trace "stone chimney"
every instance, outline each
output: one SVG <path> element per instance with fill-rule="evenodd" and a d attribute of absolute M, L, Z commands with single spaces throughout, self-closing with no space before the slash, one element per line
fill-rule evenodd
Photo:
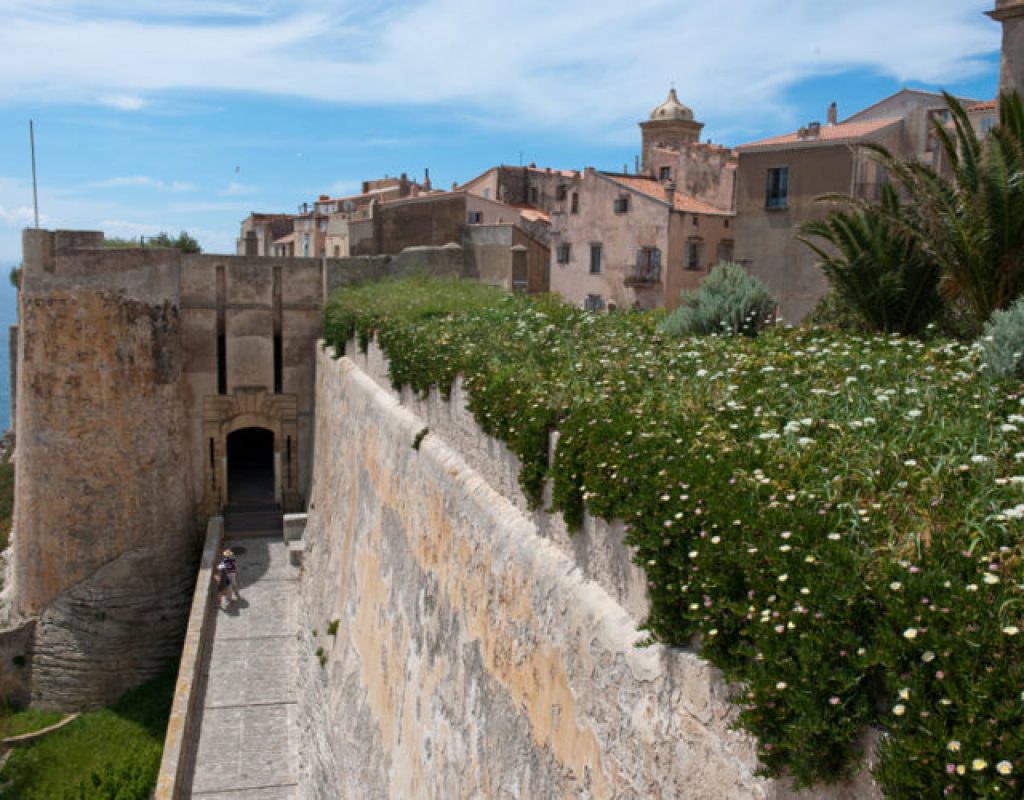
<path fill-rule="evenodd" d="M 827 116 L 827 123 L 834 126 L 834 125 L 838 124 L 838 118 L 837 103 L 833 101 L 830 105 L 828 109 Z"/>
<path fill-rule="evenodd" d="M 811 139 L 816 139 L 820 136 L 821 122 L 815 121 L 808 124 L 807 129 L 807 137 Z"/>
<path fill-rule="evenodd" d="M 432 190 L 432 186 L 429 172 L 429 168 L 425 168 L 425 172 L 424 179 L 422 187 L 425 192 L 429 192 Z"/>
<path fill-rule="evenodd" d="M 674 206 L 674 199 L 677 188 L 675 182 L 669 181 L 663 184 L 666 202 L 670 205 Z"/>

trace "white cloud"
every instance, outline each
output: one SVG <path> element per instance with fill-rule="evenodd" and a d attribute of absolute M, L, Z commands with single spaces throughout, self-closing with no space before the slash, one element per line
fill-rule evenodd
<path fill-rule="evenodd" d="M 34 210 L 29 207 L 24 207 L 6 208 L 0 204 L 0 223 L 9 227 L 23 228 L 32 224 L 34 220 Z"/>
<path fill-rule="evenodd" d="M 745 116 L 787 113 L 783 100 L 787 88 L 806 78 L 855 69 L 870 70 L 897 80 L 941 84 L 981 73 L 984 58 L 999 48 L 999 26 L 983 16 L 992 0 L 937 3 L 932 0 L 860 0 L 855 4 L 806 0 L 738 0 L 726 14 L 720 4 L 655 0 L 596 4 L 589 0 L 521 0 L 513 4 L 491 0 L 430 0 L 366 4 L 264 0 L 253 4 L 144 1 L 129 5 L 102 0 L 80 4 L 67 0 L 15 1 L 5 20 L 5 45 L 0 52 L 0 103 L 34 99 L 121 98 L 128 107 L 161 90 L 187 89 L 263 92 L 341 103 L 400 106 L 433 104 L 460 109 L 470 120 L 504 126 L 572 128 L 601 136 L 648 111 L 672 81 L 700 118 L 728 128 Z"/>
<path fill-rule="evenodd" d="M 146 175 L 136 175 L 134 176 L 117 176 L 88 184 L 88 188 L 105 189 L 131 187 L 143 187 L 176 192 L 190 191 L 195 188 L 193 184 L 182 181 L 173 181 L 169 182 Z"/>
<path fill-rule="evenodd" d="M 219 193 L 224 196 L 242 196 L 254 194 L 260 191 L 259 187 L 234 181 L 232 181 Z"/>
<path fill-rule="evenodd" d="M 100 104 L 127 111 L 135 111 L 140 110 L 146 106 L 146 101 L 137 96 L 121 94 L 114 94 L 112 95 L 103 95 L 97 99 Z"/>

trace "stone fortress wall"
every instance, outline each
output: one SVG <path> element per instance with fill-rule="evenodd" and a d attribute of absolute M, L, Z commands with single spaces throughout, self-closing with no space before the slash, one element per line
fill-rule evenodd
<path fill-rule="evenodd" d="M 0 636 L 13 694 L 41 707 L 70 708 L 102 704 L 154 674 L 175 658 L 187 617 L 201 531 L 207 516 L 220 513 L 228 499 L 228 436 L 238 430 L 254 427 L 272 431 L 275 497 L 287 511 L 303 508 L 310 484 L 313 437 L 314 356 L 325 295 L 341 284 L 413 273 L 462 276 L 468 268 L 461 248 L 421 248 L 384 258 L 311 259 L 185 255 L 174 249 L 107 249 L 99 232 L 25 231 L 15 373 L 16 493 L 9 574 L 4 591 L 7 615 Z"/>
<path fill-rule="evenodd" d="M 448 402 L 433 392 L 424 400 L 389 389 L 384 358 L 373 348 L 367 353 L 335 360 L 326 351 L 318 354 L 315 465 L 304 557 L 300 717 L 303 721 L 301 780 L 306 797 L 513 797 L 878 798 L 867 773 L 848 784 L 797 794 L 784 782 L 758 779 L 755 743 L 729 727 L 736 715 L 718 672 L 691 652 L 660 646 L 638 648 L 638 626 L 646 609 L 644 580 L 622 541 L 621 526 L 588 519 L 583 531 L 570 538 L 559 518 L 528 510 L 517 484 L 516 457 L 476 427 L 458 386 Z"/>

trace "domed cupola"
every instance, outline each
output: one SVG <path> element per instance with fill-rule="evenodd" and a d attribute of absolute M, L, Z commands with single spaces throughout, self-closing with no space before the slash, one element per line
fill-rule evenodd
<path fill-rule="evenodd" d="M 648 119 L 639 123 L 642 133 L 642 157 L 643 169 L 646 173 L 651 168 L 655 149 L 679 150 L 698 144 L 703 124 L 695 120 L 693 111 L 679 101 L 676 91 L 673 87 L 664 102 L 653 109 Z"/>
<path fill-rule="evenodd" d="M 651 121 L 664 120 L 690 121 L 694 121 L 694 114 L 692 110 L 680 102 L 677 96 L 675 88 L 671 88 L 668 96 L 666 100 L 652 111 L 649 118 Z"/>

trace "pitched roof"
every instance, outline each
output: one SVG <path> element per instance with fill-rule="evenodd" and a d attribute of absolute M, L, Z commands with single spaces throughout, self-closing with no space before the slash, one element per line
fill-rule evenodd
<path fill-rule="evenodd" d="M 883 119 L 849 122 L 833 125 L 822 125 L 817 136 L 801 135 L 800 131 L 793 132 L 740 145 L 736 149 L 740 151 L 763 150 L 779 148 L 796 148 L 856 141 L 865 139 L 882 130 L 901 122 L 901 118 L 881 118 Z"/>
<path fill-rule="evenodd" d="M 998 102 L 995 98 L 991 100 L 979 102 L 967 107 L 966 111 L 970 113 L 974 112 L 995 111 L 998 107 Z"/>
<path fill-rule="evenodd" d="M 665 185 L 661 182 L 652 178 L 641 176 L 600 173 L 605 178 L 667 204 L 665 192 Z M 716 207 L 689 194 L 680 190 L 676 190 L 673 199 L 673 209 L 694 214 L 733 215 L 733 211 Z"/>

